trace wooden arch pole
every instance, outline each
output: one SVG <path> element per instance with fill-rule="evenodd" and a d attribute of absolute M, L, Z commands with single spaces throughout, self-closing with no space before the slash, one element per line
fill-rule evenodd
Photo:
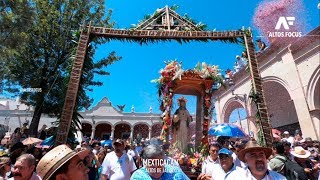
<path fill-rule="evenodd" d="M 77 97 L 79 87 L 80 79 L 82 74 L 82 70 L 85 58 L 87 47 L 89 41 L 90 31 L 90 25 L 86 32 L 86 28 L 82 28 L 80 37 L 77 48 L 75 60 L 74 60 L 69 82 L 62 113 L 61 118 L 57 132 L 55 143 L 55 147 L 61 144 L 66 144 L 67 142 L 68 135 L 70 128 L 73 114 Z"/>
<path fill-rule="evenodd" d="M 272 128 L 270 122 L 266 104 L 264 95 L 263 90 L 262 80 L 260 74 L 258 66 L 258 63 L 255 52 L 253 40 L 251 31 L 249 29 L 249 34 L 245 33 L 243 38 L 244 38 L 248 56 L 248 62 L 249 66 L 252 85 L 252 90 L 250 96 L 252 99 L 256 104 L 258 113 L 257 122 L 262 140 L 260 143 L 263 146 L 268 147 L 272 147 L 273 138 L 272 133 Z"/>

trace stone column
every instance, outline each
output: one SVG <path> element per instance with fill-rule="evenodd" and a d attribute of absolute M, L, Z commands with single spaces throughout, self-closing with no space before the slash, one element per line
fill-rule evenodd
<path fill-rule="evenodd" d="M 133 138 L 133 127 L 131 127 L 130 138 L 131 142 Z"/>
<path fill-rule="evenodd" d="M 94 139 L 95 133 L 95 126 L 93 124 L 92 128 L 91 139 Z"/>
<path fill-rule="evenodd" d="M 300 70 L 298 66 L 295 61 L 290 49 L 287 50 L 289 51 L 282 56 L 282 61 L 286 68 L 286 73 L 291 77 L 287 79 L 287 81 L 290 86 L 290 90 L 289 94 L 293 101 L 297 115 L 301 130 L 303 134 L 303 137 L 312 137 L 310 138 L 315 139 L 317 138 L 317 134 L 316 129 L 311 116 L 309 107 L 307 102 L 306 97 L 303 80 L 304 74 L 301 74 Z"/>
<path fill-rule="evenodd" d="M 151 133 L 152 129 L 153 128 L 149 127 L 149 135 L 148 136 L 150 141 L 151 137 Z"/>
<path fill-rule="evenodd" d="M 217 97 L 215 103 L 216 114 L 217 118 L 217 122 L 218 124 L 223 122 L 221 112 L 220 103 L 220 99 L 221 98 Z"/>
<path fill-rule="evenodd" d="M 115 127 L 112 127 L 111 129 L 111 133 L 110 140 L 113 140 L 114 138 L 114 133 Z"/>

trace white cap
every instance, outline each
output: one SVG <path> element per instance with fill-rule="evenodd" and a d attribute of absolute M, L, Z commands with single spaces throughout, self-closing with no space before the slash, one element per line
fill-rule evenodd
<path fill-rule="evenodd" d="M 80 149 L 81 147 L 81 145 L 77 145 L 76 148 L 76 149 Z"/>
<path fill-rule="evenodd" d="M 290 132 L 286 131 L 282 134 L 290 134 L 288 133 Z"/>

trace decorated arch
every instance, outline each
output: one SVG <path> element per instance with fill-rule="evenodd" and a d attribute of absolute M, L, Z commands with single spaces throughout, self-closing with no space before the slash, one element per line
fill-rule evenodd
<path fill-rule="evenodd" d="M 268 114 L 262 89 L 262 83 L 258 66 L 258 62 L 256 58 L 251 29 L 241 29 L 237 30 L 217 31 L 206 31 L 203 24 L 196 24 L 189 18 L 181 16 L 172 9 L 167 6 L 159 9 L 153 14 L 133 28 L 129 29 L 115 29 L 103 27 L 96 27 L 86 24 L 82 27 L 79 41 L 67 91 L 64 105 L 56 138 L 56 145 L 62 144 L 66 143 L 71 121 L 73 115 L 83 66 L 88 45 L 91 39 L 96 37 L 105 38 L 109 40 L 114 39 L 126 40 L 132 42 L 137 42 L 141 44 L 146 44 L 150 42 L 154 42 L 171 40 L 175 40 L 181 43 L 193 40 L 201 41 L 205 42 L 210 41 L 219 41 L 231 43 L 241 43 L 245 45 L 245 50 L 248 56 L 249 66 L 252 83 L 252 96 L 258 108 L 259 116 L 259 124 L 262 137 L 264 140 L 261 144 L 265 146 L 271 145 L 272 141 L 271 131 Z M 163 109 L 165 116 L 163 124 L 163 130 L 162 135 L 163 139 L 167 139 L 170 116 L 172 97 L 173 93 L 187 94 L 197 96 L 197 130 L 203 128 L 203 136 L 202 140 L 205 141 L 207 132 L 209 125 L 208 120 L 210 112 L 211 100 L 211 89 L 215 79 L 204 78 L 199 75 L 196 70 L 184 71 L 180 75 L 178 73 L 164 78 L 162 84 L 164 89 L 162 96 L 164 99 Z M 204 110 L 203 116 L 201 116 L 201 110 Z M 179 80 L 172 80 L 176 76 Z M 203 117 L 203 125 L 200 124 Z"/>

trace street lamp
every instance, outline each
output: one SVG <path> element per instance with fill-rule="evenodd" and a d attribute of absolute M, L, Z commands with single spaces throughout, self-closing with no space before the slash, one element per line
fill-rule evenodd
<path fill-rule="evenodd" d="M 231 90 L 233 96 L 235 96 L 235 99 L 238 100 L 239 98 L 243 98 L 244 104 L 245 107 L 244 108 L 246 113 L 247 125 L 248 134 L 250 131 L 248 117 L 247 101 L 247 94 L 238 94 L 234 93 L 234 90 Z M 240 123 L 241 128 L 242 127 L 241 122 L 239 110 L 239 107 L 238 110 L 237 110 Z"/>
<path fill-rule="evenodd" d="M 19 111 L 20 104 L 17 104 L 16 107 L 18 107 L 14 110 L 16 110 L 16 114 L 18 118 L 19 124 L 20 129 L 22 126 L 21 125 L 21 121 Z"/>
<path fill-rule="evenodd" d="M 95 123 L 96 123 L 94 119 L 95 117 L 95 116 L 93 113 L 91 119 L 92 117 L 92 121 L 93 125 L 92 126 L 91 139 L 94 139 L 95 133 Z"/>

